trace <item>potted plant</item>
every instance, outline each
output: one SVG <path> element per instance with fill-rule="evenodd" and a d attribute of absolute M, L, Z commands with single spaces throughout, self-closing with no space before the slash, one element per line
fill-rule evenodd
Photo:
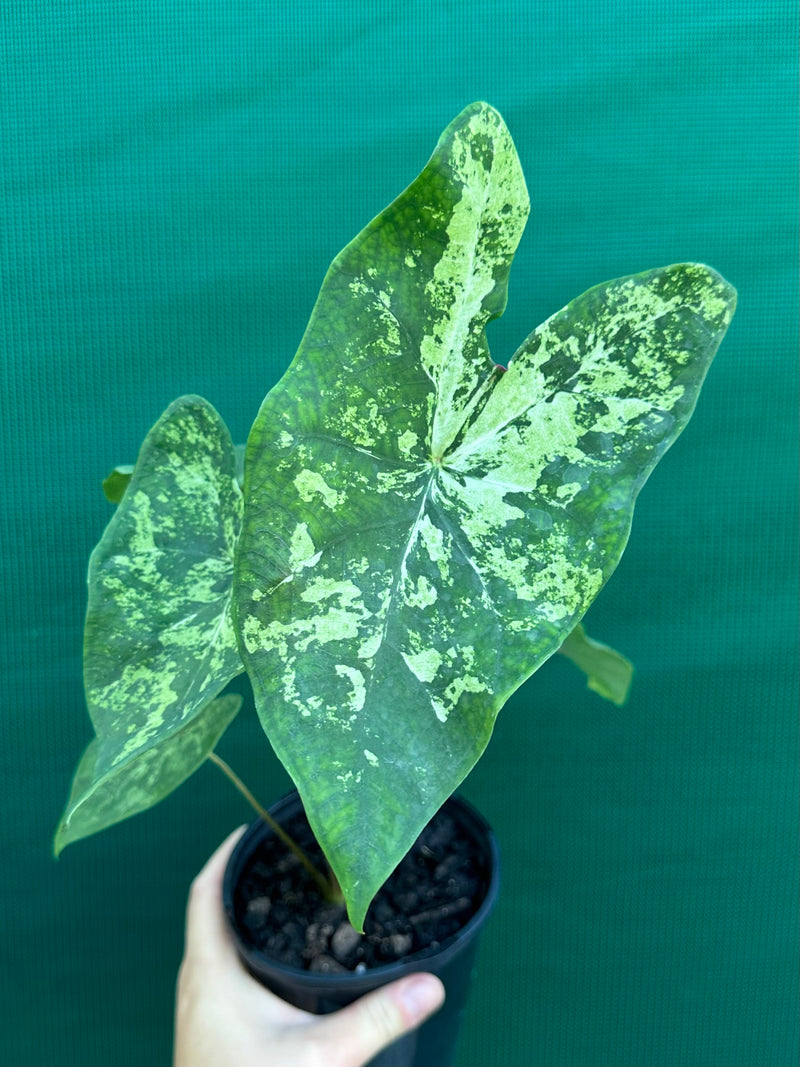
<path fill-rule="evenodd" d="M 560 648 L 586 667 L 586 656 L 614 656 L 589 642 L 579 622 L 619 561 L 628 537 L 635 498 L 655 465 L 691 417 L 703 378 L 732 317 L 736 292 L 716 272 L 700 264 L 678 264 L 599 284 L 535 328 L 504 367 L 491 361 L 484 330 L 505 308 L 508 273 L 530 209 L 522 170 L 508 130 L 496 110 L 476 102 L 451 122 L 419 177 L 333 260 L 292 365 L 262 402 L 242 456 L 212 405 L 194 395 L 176 400 L 149 431 L 134 469 L 118 469 L 105 485 L 118 508 L 91 558 L 85 640 L 85 694 L 96 735 L 80 762 L 55 842 L 56 854 L 67 844 L 154 805 L 209 758 L 241 702 L 222 690 L 243 670 L 249 675 L 260 719 L 271 745 L 296 784 L 310 830 L 309 848 L 324 857 L 323 884 L 340 888 L 356 938 L 374 897 L 484 752 L 498 711 L 518 686 Z"/>

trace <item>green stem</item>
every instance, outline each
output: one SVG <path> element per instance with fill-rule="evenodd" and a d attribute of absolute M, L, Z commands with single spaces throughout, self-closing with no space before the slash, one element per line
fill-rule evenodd
<path fill-rule="evenodd" d="M 234 786 L 262 819 L 295 856 L 318 885 L 326 900 L 333 901 L 339 898 L 334 886 L 318 871 L 306 854 L 283 829 L 259 802 L 227 763 L 212 750 L 208 757 L 228 778 Z"/>

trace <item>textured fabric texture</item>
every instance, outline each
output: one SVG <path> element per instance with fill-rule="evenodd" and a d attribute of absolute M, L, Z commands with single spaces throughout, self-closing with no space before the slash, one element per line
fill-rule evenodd
<path fill-rule="evenodd" d="M 785 1067 L 797 1063 L 797 298 L 796 3 L 785 0 L 490 2 L 216 2 L 24 2 L 4 3 L 0 29 L 0 355 L 3 440 L 0 539 L 4 617 L 0 644 L 3 877 L 0 881 L 0 1062 L 11 1065 L 106 1067 L 169 1062 L 174 988 L 188 882 L 227 831 L 250 816 L 224 779 L 208 766 L 157 808 L 52 857 L 50 841 L 90 728 L 80 678 L 87 556 L 111 514 L 98 485 L 113 464 L 132 461 L 145 432 L 175 396 L 202 393 L 243 441 L 262 397 L 292 358 L 331 257 L 423 167 L 441 131 L 466 103 L 485 98 L 503 113 L 517 145 L 532 197 L 532 215 L 512 272 L 508 312 L 488 330 L 493 357 L 501 363 L 534 326 L 593 283 L 683 259 L 709 262 L 739 289 L 739 307 L 688 428 L 642 491 L 627 555 L 585 620 L 590 633 L 624 651 L 638 668 L 630 701 L 622 710 L 600 701 L 564 659 L 555 657 L 503 709 L 489 750 L 463 788 L 495 826 L 504 854 L 503 896 L 483 942 L 459 1054 L 461 1067 Z M 248 703 L 220 751 L 267 801 L 289 788 Z"/>

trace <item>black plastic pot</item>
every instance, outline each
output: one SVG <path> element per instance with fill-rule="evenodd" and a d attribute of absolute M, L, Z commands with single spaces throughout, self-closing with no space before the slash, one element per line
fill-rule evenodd
<path fill-rule="evenodd" d="M 497 899 L 500 877 L 499 851 L 494 834 L 482 816 L 462 798 L 455 796 L 446 801 L 445 809 L 472 843 L 479 865 L 485 872 L 485 893 L 480 907 L 458 932 L 432 950 L 422 950 L 398 962 L 372 968 L 363 973 L 321 974 L 292 968 L 272 960 L 252 945 L 237 923 L 235 911 L 235 889 L 250 857 L 271 829 L 261 820 L 254 822 L 239 841 L 229 861 L 223 885 L 224 906 L 242 959 L 251 974 L 285 1001 L 304 1010 L 318 1014 L 327 1014 L 345 1006 L 370 991 L 408 974 L 423 971 L 436 974 L 446 987 L 446 1000 L 442 1009 L 415 1031 L 399 1039 L 372 1060 L 369 1067 L 449 1067 L 454 1055 L 480 935 Z M 294 792 L 276 803 L 269 811 L 279 823 L 301 810 L 300 797 Z"/>

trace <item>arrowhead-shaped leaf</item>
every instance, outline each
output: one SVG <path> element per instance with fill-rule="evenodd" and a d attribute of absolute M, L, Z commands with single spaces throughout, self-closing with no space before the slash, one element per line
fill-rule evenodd
<path fill-rule="evenodd" d="M 141 799 L 149 790 L 153 803 L 164 795 L 163 782 L 178 784 L 191 772 L 202 739 L 211 739 L 220 724 L 229 722 L 230 702 L 208 704 L 242 668 L 230 615 L 234 551 L 241 523 L 242 497 L 235 476 L 235 455 L 228 431 L 213 408 L 199 397 L 184 397 L 174 402 L 148 434 L 126 492 L 90 560 L 88 607 L 84 639 L 84 677 L 88 707 L 97 736 L 84 757 L 68 808 L 81 816 L 69 816 L 70 832 L 62 829 L 61 845 L 109 823 L 108 813 L 117 810 L 109 797 L 116 787 L 121 794 L 131 789 L 137 799 L 119 801 L 120 818 L 142 808 Z"/>
<path fill-rule="evenodd" d="M 636 495 L 656 462 L 687 422 L 706 370 L 733 313 L 733 289 L 703 265 L 681 265 L 607 283 L 588 291 L 532 333 L 503 374 L 490 360 L 483 328 L 505 307 L 507 275 L 528 211 L 528 197 L 514 146 L 498 113 L 477 103 L 450 124 L 420 177 L 333 260 L 294 363 L 263 405 L 249 438 L 245 477 L 246 512 L 237 562 L 234 611 L 262 725 L 301 792 L 309 819 L 346 895 L 352 923 L 359 928 L 367 905 L 427 821 L 474 765 L 489 739 L 497 712 L 512 692 L 559 647 L 612 572 L 626 543 Z"/>

